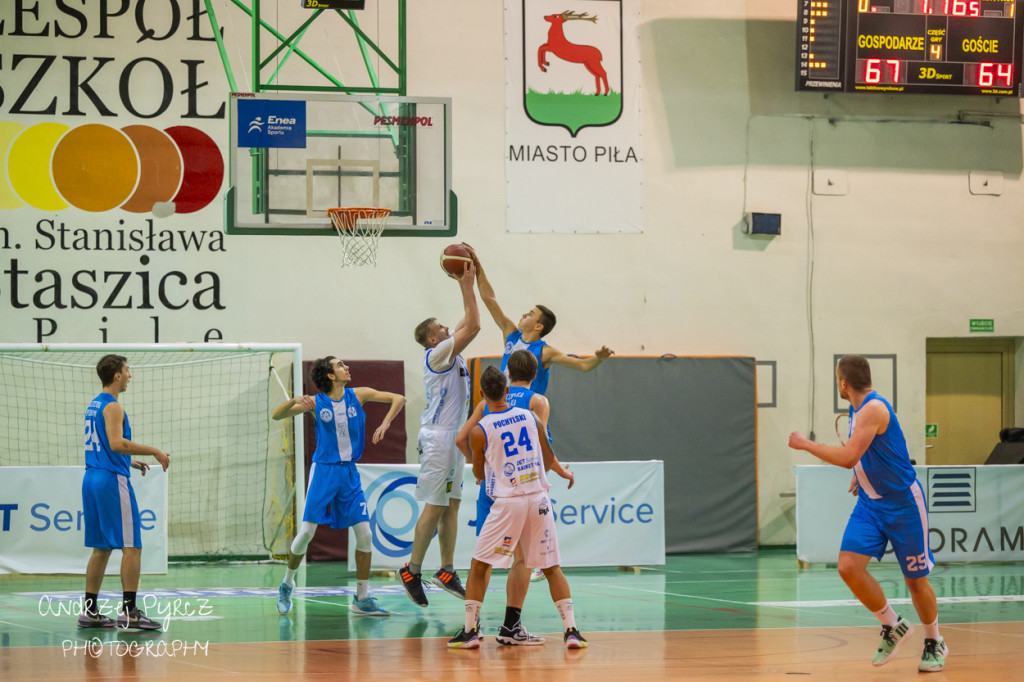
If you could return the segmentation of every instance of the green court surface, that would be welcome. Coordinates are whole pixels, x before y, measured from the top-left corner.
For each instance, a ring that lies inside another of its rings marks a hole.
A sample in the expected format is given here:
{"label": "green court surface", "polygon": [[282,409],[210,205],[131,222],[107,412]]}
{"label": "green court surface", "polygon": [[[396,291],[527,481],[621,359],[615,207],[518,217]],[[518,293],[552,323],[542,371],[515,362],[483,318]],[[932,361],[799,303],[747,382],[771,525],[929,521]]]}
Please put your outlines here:
{"label": "green court surface", "polygon": [[[792,547],[747,554],[669,556],[666,565],[633,569],[605,568],[567,569],[577,620],[583,632],[610,632],[856,626],[875,626],[876,618],[854,601],[833,566],[820,565],[799,569]],[[463,602],[433,587],[427,590],[430,606],[420,609],[409,600],[395,577],[374,575],[370,590],[392,614],[390,618],[358,617],[348,611],[356,580],[343,564],[317,563],[300,569],[292,613],[279,617],[276,608],[277,587],[285,570],[281,562],[260,563],[171,564],[167,575],[143,576],[138,600],[150,617],[166,623],[164,633],[143,635],[193,646],[219,643],[413,638],[450,636],[462,626]],[[112,640],[130,635],[121,631],[77,629],[76,621],[84,583],[83,576],[49,576],[0,575],[0,647],[65,647],[97,637]],[[940,624],[1024,621],[1024,564],[1011,564],[957,564],[937,566],[930,577],[939,600]],[[549,596],[546,581],[531,584],[522,619],[532,632],[560,633],[562,624]],[[896,564],[874,564],[870,568],[899,612],[918,622]],[[503,618],[505,572],[495,571],[483,607],[483,633],[495,631]],[[101,596],[110,600],[106,608],[111,613],[120,597],[118,576],[107,576]]]}

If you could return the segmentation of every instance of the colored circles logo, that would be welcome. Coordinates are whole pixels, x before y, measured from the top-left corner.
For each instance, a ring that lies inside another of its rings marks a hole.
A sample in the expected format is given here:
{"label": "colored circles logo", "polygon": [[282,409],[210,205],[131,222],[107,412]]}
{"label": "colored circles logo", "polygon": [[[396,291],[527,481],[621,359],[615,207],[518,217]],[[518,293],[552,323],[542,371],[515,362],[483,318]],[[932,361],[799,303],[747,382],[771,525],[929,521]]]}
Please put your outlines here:
{"label": "colored circles logo", "polygon": [[369,520],[374,550],[386,556],[393,557],[407,556],[411,551],[413,540],[413,532],[419,516],[419,505],[413,494],[417,481],[416,477],[399,472],[393,472],[381,476],[368,486],[365,493],[369,514]]}
{"label": "colored circles logo", "polygon": [[224,179],[225,166],[220,149],[206,133],[188,126],[174,126],[161,130],[143,125],[132,125],[119,129],[100,124],[88,124],[72,128],[62,123],[48,122],[26,127],[14,122],[0,121],[0,209],[13,209],[27,206],[46,211],[57,211],[72,207],[89,212],[104,212],[119,208],[130,213],[152,213],[160,218],[175,213],[192,213],[209,205],[218,195]]}

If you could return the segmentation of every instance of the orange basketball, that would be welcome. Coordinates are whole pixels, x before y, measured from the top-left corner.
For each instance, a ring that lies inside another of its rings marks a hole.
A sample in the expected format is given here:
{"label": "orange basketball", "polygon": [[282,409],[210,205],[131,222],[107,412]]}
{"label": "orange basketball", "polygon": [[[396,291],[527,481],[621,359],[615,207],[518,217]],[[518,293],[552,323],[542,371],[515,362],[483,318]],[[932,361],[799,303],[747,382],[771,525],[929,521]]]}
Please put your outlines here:
{"label": "orange basketball", "polygon": [[469,251],[461,244],[451,244],[445,248],[440,258],[440,263],[443,270],[446,274],[457,276],[461,276],[472,261]]}

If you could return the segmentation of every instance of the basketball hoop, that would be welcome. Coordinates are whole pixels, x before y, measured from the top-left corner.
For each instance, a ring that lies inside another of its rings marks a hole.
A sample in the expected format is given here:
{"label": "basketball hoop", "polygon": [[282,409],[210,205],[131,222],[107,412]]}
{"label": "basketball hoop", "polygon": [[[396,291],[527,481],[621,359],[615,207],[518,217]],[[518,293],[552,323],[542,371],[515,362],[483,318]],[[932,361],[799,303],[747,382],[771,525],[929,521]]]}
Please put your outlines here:
{"label": "basketball hoop", "polygon": [[327,209],[328,214],[338,234],[342,248],[342,267],[352,266],[375,265],[379,240],[391,210],[384,208],[361,208],[339,207]]}

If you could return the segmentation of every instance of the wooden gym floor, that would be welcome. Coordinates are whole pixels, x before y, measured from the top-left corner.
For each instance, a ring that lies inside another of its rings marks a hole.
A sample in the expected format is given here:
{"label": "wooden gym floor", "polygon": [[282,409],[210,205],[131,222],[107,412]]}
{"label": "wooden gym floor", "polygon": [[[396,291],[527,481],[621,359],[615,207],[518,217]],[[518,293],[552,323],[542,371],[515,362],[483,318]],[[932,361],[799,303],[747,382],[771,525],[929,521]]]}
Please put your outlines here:
{"label": "wooden gym floor", "polygon": [[[355,577],[337,564],[314,564],[300,571],[293,611],[283,618],[276,613],[276,588],[284,571],[281,564],[173,564],[165,576],[144,576],[140,596],[149,615],[168,622],[162,634],[77,629],[72,613],[81,598],[81,576],[0,576],[0,680],[187,678],[192,682],[226,679],[515,680],[787,680],[811,678],[837,680],[915,679],[924,635],[919,626],[894,661],[878,669],[869,664],[880,630],[874,617],[852,599],[832,566],[799,569],[792,549],[775,549],[740,555],[671,556],[664,567],[643,567],[638,573],[613,569],[567,569],[578,622],[591,647],[567,652],[560,641],[561,624],[544,582],[531,584],[523,619],[531,631],[549,636],[542,647],[500,647],[492,638],[503,617],[504,573],[495,571],[483,609],[484,643],[480,651],[450,651],[444,643],[462,625],[462,602],[436,589],[428,590],[429,608],[413,606],[395,580],[374,576],[370,589],[393,614],[388,618],[355,617],[347,611]],[[939,599],[940,626],[951,651],[946,671],[927,677],[936,680],[1024,680],[1024,564],[956,564],[937,566],[931,578]],[[897,566],[873,564],[872,570],[901,614],[918,624]],[[119,599],[118,577],[108,575],[102,597]]]}

